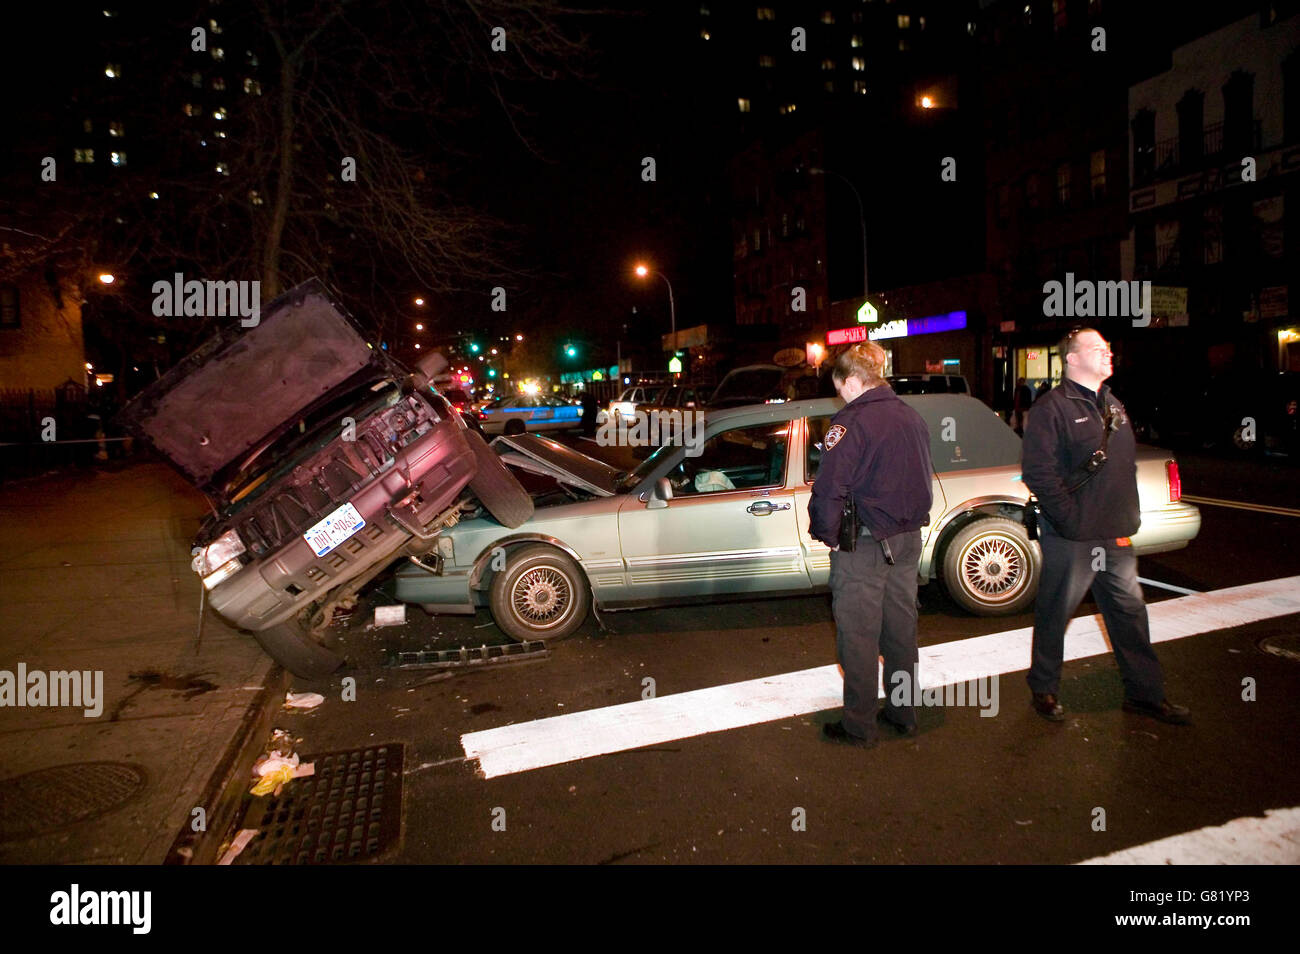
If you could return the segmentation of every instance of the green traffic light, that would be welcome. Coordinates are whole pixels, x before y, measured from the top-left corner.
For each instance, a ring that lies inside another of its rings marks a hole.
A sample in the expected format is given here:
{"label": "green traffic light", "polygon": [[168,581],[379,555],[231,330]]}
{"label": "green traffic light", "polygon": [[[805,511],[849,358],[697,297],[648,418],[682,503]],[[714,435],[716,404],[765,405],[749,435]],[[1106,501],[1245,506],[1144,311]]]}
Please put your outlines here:
{"label": "green traffic light", "polygon": [[576,348],[571,345],[566,347],[566,354],[570,357],[576,356],[577,352]]}
{"label": "green traffic light", "polygon": [[480,349],[478,343],[473,343],[469,346],[472,353],[477,353]]}
{"label": "green traffic light", "polygon": [[491,378],[496,376],[496,372],[495,369],[489,369],[488,372],[488,376]]}

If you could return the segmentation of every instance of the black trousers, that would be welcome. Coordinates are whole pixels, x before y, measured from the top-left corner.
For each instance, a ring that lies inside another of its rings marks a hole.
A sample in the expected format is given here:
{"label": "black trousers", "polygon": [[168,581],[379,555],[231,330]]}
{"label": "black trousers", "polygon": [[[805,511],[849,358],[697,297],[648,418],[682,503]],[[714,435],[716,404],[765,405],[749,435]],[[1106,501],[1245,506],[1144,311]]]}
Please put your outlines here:
{"label": "black trousers", "polygon": [[893,707],[888,700],[894,672],[903,671],[911,681],[918,660],[916,595],[918,585],[917,570],[921,548],[920,530],[892,536],[888,539],[896,564],[887,564],[879,542],[866,535],[859,538],[855,552],[832,551],[830,581],[839,662],[844,672],[843,726],[852,735],[872,741],[877,737],[876,717],[880,678],[880,656],[884,659],[885,708],[891,720],[908,727],[917,725],[914,706]]}
{"label": "black trousers", "polygon": [[1035,604],[1032,663],[1026,679],[1032,692],[1057,694],[1063,660],[1065,631],[1071,617],[1089,588],[1100,610],[1123,681],[1127,698],[1159,704],[1164,698],[1163,673],[1150,641],[1149,618],[1137,577],[1137,558],[1130,546],[1119,546],[1114,539],[1076,542],[1057,535],[1050,526],[1044,526],[1040,538],[1043,557],[1043,573]]}

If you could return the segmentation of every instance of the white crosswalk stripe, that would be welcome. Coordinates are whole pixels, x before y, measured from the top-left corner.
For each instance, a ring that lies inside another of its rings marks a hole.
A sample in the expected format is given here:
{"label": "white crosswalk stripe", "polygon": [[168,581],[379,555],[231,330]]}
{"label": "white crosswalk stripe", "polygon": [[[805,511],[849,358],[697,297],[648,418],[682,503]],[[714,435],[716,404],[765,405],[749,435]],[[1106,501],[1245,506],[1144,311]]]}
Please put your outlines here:
{"label": "white crosswalk stripe", "polygon": [[1079,862],[1083,865],[1152,865],[1261,864],[1300,865],[1300,807],[1267,810],[1264,817],[1246,817],[1235,819],[1225,824],[1184,833]]}
{"label": "white crosswalk stripe", "polygon": [[[815,668],[463,734],[461,741],[467,758],[478,760],[482,777],[491,778],[616,752],[832,709],[842,705],[842,679],[836,665]],[[1290,577],[1165,600],[1148,607],[1153,642],[1164,642],[1300,612],[1300,577]],[[920,649],[920,688],[942,686],[1025,670],[1030,659],[1031,627],[927,646]],[[1087,616],[1073,619],[1066,634],[1066,661],[1109,653],[1099,617]]]}

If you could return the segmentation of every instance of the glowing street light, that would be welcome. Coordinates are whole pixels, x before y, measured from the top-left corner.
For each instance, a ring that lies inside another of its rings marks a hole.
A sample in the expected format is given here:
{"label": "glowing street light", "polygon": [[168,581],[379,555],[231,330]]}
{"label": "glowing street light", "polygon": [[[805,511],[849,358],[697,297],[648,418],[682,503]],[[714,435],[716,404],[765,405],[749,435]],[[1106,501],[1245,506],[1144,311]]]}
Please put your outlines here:
{"label": "glowing street light", "polygon": [[418,306],[422,306],[425,304],[425,300],[421,297],[414,298],[414,304]]}
{"label": "glowing street light", "polygon": [[515,339],[517,341],[522,341],[524,337],[522,334],[516,334]]}
{"label": "glowing street light", "polygon": [[423,331],[425,326],[421,323],[417,323],[414,328],[418,331]]}
{"label": "glowing street light", "polygon": [[[662,272],[654,271],[653,273],[665,281],[668,287],[672,336],[671,350],[676,351],[677,346],[674,296],[670,281]],[[638,277],[644,278],[653,272],[645,264],[637,264],[634,271]]]}
{"label": "glowing street light", "polygon": [[115,280],[115,276],[111,273],[99,273],[98,280],[105,285],[111,285]]}
{"label": "glowing street light", "polygon": [[920,101],[921,107],[927,109],[934,108],[935,103],[931,96],[923,96]]}

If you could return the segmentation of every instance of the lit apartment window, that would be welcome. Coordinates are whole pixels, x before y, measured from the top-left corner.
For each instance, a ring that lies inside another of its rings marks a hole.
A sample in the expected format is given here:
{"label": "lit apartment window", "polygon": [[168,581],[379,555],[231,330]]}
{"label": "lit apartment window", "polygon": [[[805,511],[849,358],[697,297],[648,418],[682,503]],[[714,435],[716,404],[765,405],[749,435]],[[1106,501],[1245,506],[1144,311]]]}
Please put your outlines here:
{"label": "lit apartment window", "polygon": [[156,191],[151,191],[149,194],[149,198],[152,200],[157,200],[160,198],[160,194]]}
{"label": "lit apartment window", "polygon": [[903,14],[897,16],[897,25],[898,29],[903,30],[910,28],[910,16]]}
{"label": "lit apartment window", "polygon": [[1088,14],[1090,18],[1100,14],[1102,9],[1102,5],[1101,0],[1088,0]]}
{"label": "lit apartment window", "polygon": [[1066,0],[1053,0],[1052,5],[1054,32],[1059,32],[1065,29],[1068,21],[1067,12],[1067,4]]}
{"label": "lit apartment window", "polygon": [[1100,201],[1105,198],[1106,184],[1105,150],[1096,150],[1090,154],[1090,178],[1091,194],[1094,201]]}
{"label": "lit apartment window", "polygon": [[93,125],[92,120],[87,118],[83,122],[83,132],[88,133],[93,133]]}
{"label": "lit apartment window", "polygon": [[226,87],[225,81],[223,77],[214,77],[211,83],[211,88],[216,91],[224,91]]}
{"label": "lit apartment window", "polygon": [[775,14],[773,9],[769,7],[758,7],[756,11],[757,19],[770,21],[775,19]]}
{"label": "lit apartment window", "polygon": [[774,67],[775,63],[774,57],[772,55],[764,54],[759,56],[759,66],[762,68],[769,68]]}
{"label": "lit apartment window", "polygon": [[834,93],[834,82],[829,80],[824,82],[824,91],[828,93]]}
{"label": "lit apartment window", "polygon": [[1031,26],[1033,21],[1032,4],[1026,3],[1023,9],[1024,26]]}
{"label": "lit apartment window", "polygon": [[201,116],[203,112],[202,104],[186,103],[183,108],[185,115],[193,117]]}
{"label": "lit apartment window", "polygon": [[196,71],[192,73],[190,78],[192,86],[195,88],[202,88],[203,82],[203,78],[201,73]]}
{"label": "lit apartment window", "polygon": [[250,190],[249,197],[250,202],[255,206],[260,206],[264,204],[264,200],[259,191],[257,190]]}
{"label": "lit apartment window", "polygon": [[699,11],[701,16],[710,16],[710,11],[709,7],[705,6],[701,6]]}
{"label": "lit apartment window", "polygon": [[760,252],[762,249],[762,233],[760,229],[754,228],[752,231],[752,240],[751,247],[754,252]]}
{"label": "lit apartment window", "polygon": [[779,108],[779,113],[782,115],[787,115],[796,111],[797,106],[793,103],[789,103],[787,104],[782,104]]}
{"label": "lit apartment window", "polygon": [[966,26],[968,35],[973,36],[975,35],[977,27],[975,21],[968,21]]}
{"label": "lit apartment window", "polygon": [[109,63],[105,65],[104,73],[107,78],[115,79],[121,77],[121,69],[120,64]]}
{"label": "lit apartment window", "polygon": [[217,121],[224,121],[228,115],[224,107],[218,107],[213,113],[213,119]]}
{"label": "lit apartment window", "polygon": [[1058,164],[1056,172],[1056,194],[1058,206],[1068,207],[1070,203],[1070,165],[1068,161]]}
{"label": "lit apartment window", "polygon": [[224,49],[220,47],[212,47],[211,54],[213,59],[219,62],[224,61]]}
{"label": "lit apartment window", "polygon": [[228,164],[222,162],[217,163],[215,168],[217,173],[228,177],[230,173]]}
{"label": "lit apartment window", "polygon": [[898,48],[899,52],[907,52],[910,48],[910,42],[905,38],[900,38],[898,42]]}
{"label": "lit apartment window", "polygon": [[710,32],[706,29],[701,29],[700,34],[701,38],[706,41],[711,38]]}
{"label": "lit apartment window", "polygon": [[251,51],[246,51],[246,57],[250,66],[257,67],[259,63],[257,56]]}
{"label": "lit apartment window", "polygon": [[824,10],[821,15],[820,19],[823,24],[831,25],[835,23],[835,18],[833,12],[829,10]]}
{"label": "lit apartment window", "polygon": [[209,24],[209,29],[212,34],[221,34],[223,30],[214,19],[210,19]]}
{"label": "lit apartment window", "polygon": [[89,164],[94,162],[94,150],[90,148],[74,149],[74,162]]}
{"label": "lit apartment window", "polygon": [[121,167],[126,164],[126,153],[122,151],[112,151],[110,154],[110,161],[112,165]]}
{"label": "lit apartment window", "polygon": [[227,133],[223,130],[215,130],[213,134],[215,138],[224,139],[228,138]]}
{"label": "lit apartment window", "polygon": [[115,9],[104,9],[102,12],[106,18],[114,18],[118,16],[118,11]]}
{"label": "lit apartment window", "polygon": [[111,121],[109,124],[109,137],[121,138],[125,135],[123,123]]}
{"label": "lit apartment window", "polygon": [[926,30],[926,17],[922,16],[918,18],[918,29],[922,31]]}
{"label": "lit apartment window", "polygon": [[850,41],[850,46],[853,48],[861,48],[863,45],[863,41],[861,36],[856,34],[851,36]]}
{"label": "lit apartment window", "polygon": [[834,70],[836,66],[834,59],[823,59],[821,62],[821,68],[823,71]]}
{"label": "lit apartment window", "polygon": [[855,71],[861,71],[865,70],[865,59],[861,57],[853,57],[851,63],[852,69]]}
{"label": "lit apartment window", "polygon": [[738,108],[740,112],[745,113],[750,112],[751,106],[750,100],[747,98],[738,98]]}
{"label": "lit apartment window", "polygon": [[866,95],[867,91],[867,85],[865,81],[861,80],[856,80],[853,84],[853,93],[861,95]]}
{"label": "lit apartment window", "polygon": [[260,82],[251,78],[244,78],[243,85],[244,92],[253,95],[261,95],[262,92]]}

